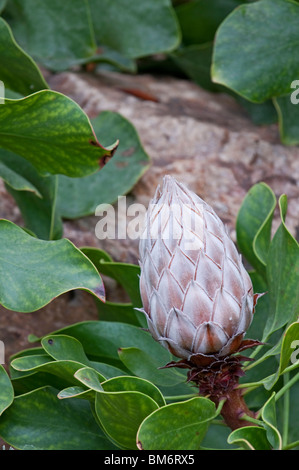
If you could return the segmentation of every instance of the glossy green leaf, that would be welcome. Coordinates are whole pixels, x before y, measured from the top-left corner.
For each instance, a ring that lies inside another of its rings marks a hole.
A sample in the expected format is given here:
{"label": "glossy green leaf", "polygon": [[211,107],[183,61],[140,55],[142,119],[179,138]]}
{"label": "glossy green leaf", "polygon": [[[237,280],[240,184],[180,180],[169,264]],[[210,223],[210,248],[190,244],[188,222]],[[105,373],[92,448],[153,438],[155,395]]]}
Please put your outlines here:
{"label": "glossy green leaf", "polygon": [[86,355],[81,343],[76,339],[72,337],[65,335],[53,335],[49,335],[44,337],[41,342],[42,346],[48,354],[56,360],[70,360],[75,361],[88,366],[90,365],[90,361]]}
{"label": "glossy green leaf", "polygon": [[87,175],[97,171],[104,157],[111,156],[111,151],[102,147],[95,136],[88,117],[74,101],[60,93],[49,90],[42,90],[23,99],[13,100],[5,100],[5,105],[0,106],[0,135],[1,147],[21,156],[33,164],[37,170],[43,173],[62,174],[75,177]]}
{"label": "glossy green leaf", "polygon": [[274,99],[274,104],[276,108],[278,116],[280,136],[282,143],[286,145],[298,145],[299,143],[298,133],[299,111],[297,92],[294,97],[295,101],[292,103],[292,94],[288,94],[284,96]]}
{"label": "glossy green leaf", "polygon": [[20,371],[28,371],[32,370],[49,363],[53,363],[53,358],[47,354],[35,354],[33,355],[18,357],[12,360],[10,364],[13,369]]}
{"label": "glossy green leaf", "polygon": [[[21,385],[26,385],[26,390],[34,389],[46,385],[50,385],[56,388],[60,389],[76,385],[80,385],[80,382],[75,375],[78,370],[82,368],[83,364],[77,361],[68,359],[55,360],[47,355],[33,355],[31,356],[15,358],[11,363],[12,370],[20,372],[17,374],[12,374],[13,380],[18,382],[20,388]],[[105,380],[104,375],[101,379]]]}
{"label": "glossy green leaf", "polygon": [[146,417],[159,407],[157,403],[147,395],[137,391],[122,391],[118,392],[97,392],[96,397],[95,408],[97,416],[105,432],[119,445],[125,448],[137,450],[136,443],[136,436],[139,426]]}
{"label": "glossy green leaf", "polygon": [[136,311],[132,304],[126,304],[113,302],[107,301],[104,303],[100,301],[96,302],[98,310],[99,319],[105,321],[113,321],[127,323],[132,324],[137,326],[144,325],[145,327],[145,322],[143,322],[144,315],[140,312]]}
{"label": "glossy green leaf", "polygon": [[109,277],[117,281],[124,289],[131,299],[132,303],[123,303],[111,302],[107,299],[105,303],[101,302],[96,302],[98,309],[100,319],[106,321],[114,321],[147,327],[147,323],[144,314],[135,308],[142,305],[139,286],[139,278],[140,270],[139,266],[127,263],[120,263],[114,262],[110,256],[105,251],[92,247],[81,247],[81,251],[91,260],[100,273]]}
{"label": "glossy green leaf", "polygon": [[297,442],[296,449],[297,450],[299,449],[298,428],[299,405],[299,380],[291,387],[290,391],[289,404],[290,402],[289,417],[288,443]]}
{"label": "glossy green leaf", "polygon": [[260,274],[255,271],[251,271],[249,272],[253,287],[253,291],[256,293],[266,293],[258,299],[255,309],[253,320],[251,324],[246,333],[247,338],[253,338],[262,341],[263,333],[267,319],[269,308],[269,303],[268,286],[266,281]]}
{"label": "glossy green leaf", "polygon": [[0,17],[0,54],[1,58],[0,67],[0,78],[4,84],[5,88],[10,89],[19,93],[22,95],[27,95],[43,89],[47,89],[48,86],[41,73],[38,67],[27,53],[19,47],[14,38],[11,30],[7,23]]}
{"label": "glossy green leaf", "polygon": [[150,450],[199,450],[200,444],[206,432],[210,422],[217,415],[214,403],[207,398],[197,397],[190,400],[179,403],[170,404],[159,409],[147,417],[142,423],[138,431],[137,440],[139,449]]}
{"label": "glossy green leaf", "polygon": [[104,299],[103,283],[96,269],[89,259],[67,239],[52,241],[39,240],[31,236],[19,227],[9,221],[2,219],[0,223],[0,257],[1,261],[0,268],[0,303],[8,309],[23,312],[32,312],[48,304],[53,298],[73,289],[85,289],[100,299]]}
{"label": "glossy green leaf", "polygon": [[166,404],[163,396],[159,389],[152,383],[139,377],[131,376],[124,376],[120,377],[115,377],[102,383],[103,390],[107,392],[128,391],[138,391],[147,395],[153,399],[159,406],[163,406]]}
{"label": "glossy green leaf", "polygon": [[4,411],[11,405],[14,399],[14,392],[12,384],[10,379],[6,371],[2,365],[0,363],[0,417]]}
{"label": "glossy green leaf", "polygon": [[[159,357],[151,354],[135,347],[128,348],[119,348],[119,356],[121,360],[128,369],[135,374],[148,380],[158,385],[174,385],[186,381],[186,376],[180,373],[175,369],[160,369],[161,365],[161,361]],[[167,364],[165,363],[162,367]]]}
{"label": "glossy green leaf", "polygon": [[220,86],[212,82],[211,77],[211,69],[213,46],[213,42],[208,42],[204,44],[195,44],[179,48],[169,55],[175,63],[190,79],[203,88],[212,91],[220,91]]}
{"label": "glossy green leaf", "polygon": [[[136,183],[149,166],[150,160],[141,143],[138,135],[132,124],[118,113],[110,111],[104,111],[97,117],[91,120],[94,131],[101,141],[102,145],[109,145],[113,142],[119,140],[119,145],[113,157],[104,167],[100,172],[81,178],[71,178],[64,176],[59,176],[58,201],[58,205],[62,216],[71,219],[88,215],[95,213],[96,208],[102,204],[111,204],[116,202],[119,196],[125,195]],[[123,209],[126,211],[126,204]]]}
{"label": "glossy green leaf", "polygon": [[67,0],[62,3],[58,0],[43,0],[41,3],[34,0],[28,0],[24,2],[21,0],[10,0],[7,10],[7,16],[17,40],[22,46],[33,58],[46,67],[56,71],[63,70],[74,65],[86,62],[95,54],[97,48],[95,43],[88,2],[87,0]]}
{"label": "glossy green leaf", "polygon": [[17,155],[13,154],[13,153],[3,149],[0,149],[0,176],[5,182],[8,186],[18,191],[26,191],[31,192],[37,196],[37,197],[42,198],[41,194],[31,181],[28,180],[19,170],[18,165],[23,159]]}
{"label": "glossy green leaf", "polygon": [[[284,333],[283,338],[281,350],[280,361],[280,365],[279,369],[281,374],[290,364],[291,359],[291,363],[295,363],[294,359],[296,359],[296,352],[294,355],[294,349],[299,346],[299,320],[289,325],[289,326]],[[293,354],[295,357],[293,360]]]}
{"label": "glossy green leaf", "polygon": [[114,447],[101,430],[95,421],[88,402],[84,400],[73,399],[65,400],[59,400],[56,390],[50,387],[45,387],[17,397],[0,419],[0,436],[8,443],[17,449],[26,450],[94,450],[113,449]]}
{"label": "glossy green leaf", "polygon": [[268,440],[266,431],[263,427],[251,426],[248,426],[234,430],[229,436],[227,441],[231,444],[237,444],[242,446],[246,450],[271,450],[271,446]]}
{"label": "glossy green leaf", "polygon": [[278,115],[272,99],[270,99],[262,103],[254,103],[243,98],[239,95],[233,93],[234,98],[238,101],[245,110],[254,124],[261,126],[274,124],[278,122]]}
{"label": "glossy green leaf", "polygon": [[75,376],[77,379],[87,387],[93,390],[98,391],[103,391],[103,388],[101,384],[105,379],[105,377],[100,374],[92,368],[90,367],[85,367],[76,371]]}
{"label": "glossy green leaf", "polygon": [[99,45],[103,44],[113,50],[117,51],[130,58],[137,58],[168,51],[175,49],[178,45],[181,39],[179,26],[173,9],[170,0],[156,0],[148,2],[147,0],[139,0],[137,3],[130,0],[116,0],[112,2],[109,0],[90,0],[90,6],[96,38]]}
{"label": "glossy green leaf", "polygon": [[60,399],[79,398],[90,400],[92,403],[95,399],[95,394],[93,390],[89,390],[79,386],[71,386],[73,387],[68,387],[60,391],[56,396]]}
{"label": "glossy green leaf", "polygon": [[153,357],[157,358],[160,368],[171,360],[171,356],[169,352],[154,340],[149,333],[136,326],[118,322],[94,321],[87,321],[78,323],[64,328],[55,332],[55,334],[69,335],[77,339],[82,345],[86,355],[94,360],[108,363],[124,370],[123,364],[119,359],[118,352],[119,348],[136,347],[146,352]]}
{"label": "glossy green leaf", "polygon": [[261,411],[261,415],[264,422],[267,436],[267,438],[273,449],[281,450],[282,446],[282,441],[281,436],[277,428],[276,411],[275,396],[274,392],[269,399],[264,405]]}
{"label": "glossy green leaf", "polygon": [[270,243],[272,220],[274,211],[276,204],[276,198],[271,188],[264,183],[257,183],[248,192],[243,201],[237,217],[236,227],[237,237],[237,243],[241,252],[253,267],[262,274],[265,275],[265,266]]}
{"label": "glossy green leaf", "polygon": [[2,12],[2,11],[5,7],[7,0],[0,0],[0,12]]}
{"label": "glossy green leaf", "polygon": [[[277,345],[276,351],[274,346],[273,353],[280,354],[280,358],[278,367],[275,373],[265,379],[264,385],[267,390],[271,390],[279,378],[281,374],[283,374],[286,368],[290,365],[296,362],[296,348],[299,344],[299,322],[294,322],[286,329]],[[267,353],[271,355],[271,350]],[[293,359],[293,354],[295,356]]]}
{"label": "glossy green leaf", "polygon": [[[63,232],[62,221],[56,209],[57,180],[57,176],[53,175],[45,176],[40,175],[31,163],[18,155],[12,153],[0,148],[0,175],[1,173],[1,163],[4,163],[5,167],[13,173],[12,178],[6,180],[6,188],[15,200],[21,212],[25,224],[25,228],[29,230],[41,239],[48,240],[58,239],[62,237]],[[22,185],[22,179],[25,181]]]}
{"label": "glossy green leaf", "polygon": [[289,232],[285,224],[285,218],[287,210],[287,197],[284,195],[279,198],[279,203],[281,218],[281,223],[274,236],[269,249],[267,267],[267,275],[269,290],[270,309],[268,318],[264,333],[265,341],[274,332],[288,323],[295,321],[298,316],[299,310],[299,247],[298,243]]}
{"label": "glossy green leaf", "polygon": [[[291,83],[299,74],[299,61],[293,49],[297,42],[298,36],[299,4],[291,0],[262,0],[257,2],[242,5],[231,13],[221,24],[216,34],[216,38],[212,70],[213,81],[229,88],[251,101],[262,102],[270,98],[280,96],[289,92]],[[276,50],[275,54],[268,53]],[[259,40],[251,40],[255,37]]]}
{"label": "glossy green leaf", "polygon": [[209,0],[208,2],[204,0],[194,0],[194,1],[183,3],[175,8],[182,33],[182,40],[185,45],[201,44],[213,40],[217,29],[220,24],[232,10],[242,3],[240,0]]}
{"label": "glossy green leaf", "polygon": [[101,257],[103,253],[99,252],[99,257],[96,252],[98,251],[87,248],[82,248],[82,252],[84,252],[91,260],[94,264],[98,270],[100,274],[108,276],[117,281],[125,290],[129,296],[132,303],[136,308],[140,308],[142,304],[140,293],[139,284],[140,267],[133,264],[110,261],[106,261]]}

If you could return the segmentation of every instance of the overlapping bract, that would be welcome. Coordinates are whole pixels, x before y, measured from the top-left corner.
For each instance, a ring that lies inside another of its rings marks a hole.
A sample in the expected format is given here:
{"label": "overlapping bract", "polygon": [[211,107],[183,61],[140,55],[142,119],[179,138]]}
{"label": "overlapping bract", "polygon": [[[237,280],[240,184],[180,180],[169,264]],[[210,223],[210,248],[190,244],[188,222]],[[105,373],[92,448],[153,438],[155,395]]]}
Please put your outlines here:
{"label": "overlapping bract", "polygon": [[251,280],[242,263],[241,257],[220,219],[211,207],[195,194],[170,176],[164,176],[162,191],[158,188],[147,212],[144,231],[140,240],[140,263],[141,269],[140,288],[143,305],[143,310],[147,317],[148,327],[153,337],[176,356],[187,360],[198,355],[215,355],[224,356],[236,351],[240,346],[244,335],[252,320],[255,302]]}

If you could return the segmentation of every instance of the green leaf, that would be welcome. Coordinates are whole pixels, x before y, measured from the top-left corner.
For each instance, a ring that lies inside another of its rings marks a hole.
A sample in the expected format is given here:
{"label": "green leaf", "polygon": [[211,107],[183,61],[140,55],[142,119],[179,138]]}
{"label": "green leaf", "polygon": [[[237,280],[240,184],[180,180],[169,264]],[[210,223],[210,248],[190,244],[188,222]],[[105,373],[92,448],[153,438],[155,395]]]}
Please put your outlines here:
{"label": "green leaf", "polygon": [[267,292],[268,286],[266,280],[259,274],[255,271],[251,271],[249,272],[253,287],[253,291],[256,293],[264,293],[266,294],[259,298],[257,303],[255,309],[253,320],[249,328],[246,333],[247,337],[257,339],[261,341],[263,336],[263,332],[265,327],[269,310],[269,296]]}
{"label": "green leaf", "polygon": [[[15,200],[22,214],[23,219],[25,223],[25,227],[41,239],[48,240],[58,239],[62,237],[63,231],[62,221],[56,209],[57,177],[53,175],[45,176],[40,175],[31,163],[20,156],[6,150],[0,149],[0,173],[1,171],[1,161],[5,164],[5,168],[13,172],[12,176],[8,181],[6,185],[7,190]],[[22,178],[24,181],[22,185]]]}
{"label": "green leaf", "polygon": [[168,51],[175,49],[178,45],[181,39],[179,26],[173,9],[170,0],[157,0],[153,1],[141,0],[134,2],[130,0],[115,0],[112,2],[109,0],[90,0],[90,6],[96,38],[99,45],[105,45],[129,58],[137,58]]}
{"label": "green leaf", "polygon": [[268,100],[262,103],[254,103],[247,100],[236,94],[231,95],[238,101],[248,114],[253,123],[259,126],[269,125],[277,123],[278,119],[277,111],[274,105],[273,100]]}
{"label": "green leaf", "polygon": [[292,103],[291,99],[292,95],[288,93],[287,95],[274,99],[273,101],[277,111],[278,117],[280,135],[282,143],[286,145],[299,145],[298,130],[299,112],[299,108],[296,97],[296,103]]}
{"label": "green leaf", "polygon": [[53,335],[49,335],[44,337],[41,342],[42,346],[47,353],[57,361],[64,360],[71,360],[89,366],[91,365],[91,363],[86,355],[81,343],[76,339],[72,337],[65,335]]}
{"label": "green leaf", "polygon": [[118,367],[124,369],[123,363],[119,359],[118,352],[119,348],[137,347],[153,357],[156,357],[160,367],[168,363],[172,358],[169,352],[154,340],[150,334],[136,326],[119,322],[92,321],[78,323],[74,325],[68,326],[51,334],[64,334],[78,339],[82,345],[86,355],[94,360],[105,362]]}
{"label": "green leaf", "polygon": [[299,282],[299,247],[298,243],[289,232],[285,224],[285,218],[287,207],[287,197],[283,194],[279,200],[279,205],[281,217],[281,223],[272,240],[268,253],[267,276],[269,288],[270,310],[264,333],[264,340],[267,340],[272,333],[290,322],[295,321],[298,316],[299,310],[299,292],[298,288]]}
{"label": "green leaf", "polygon": [[187,45],[201,44],[206,42],[213,41],[217,29],[220,24],[227,16],[231,11],[242,3],[240,0],[209,0],[208,2],[204,0],[195,0],[190,2],[184,3],[176,7],[175,9],[182,32],[182,39],[184,44]]}
{"label": "green leaf", "polygon": [[21,394],[46,386],[51,386],[59,390],[80,385],[81,385],[80,381],[75,377],[75,373],[82,368],[83,364],[72,360],[60,360],[35,364],[33,359],[24,357],[13,360],[11,366],[13,371],[17,370],[19,372],[12,374],[12,381],[17,394]]}
{"label": "green leaf", "polygon": [[299,320],[289,325],[289,326],[284,333],[283,338],[281,350],[280,360],[280,364],[279,368],[280,374],[287,368],[294,352],[294,347],[296,348],[299,344]]}
{"label": "green leaf", "polygon": [[0,417],[4,411],[11,405],[14,399],[14,392],[12,384],[8,375],[6,371],[2,365],[0,363],[0,391],[1,389],[0,398]]}
{"label": "green leaf", "polygon": [[106,300],[105,303],[100,301],[96,301],[97,306],[99,315],[99,319],[105,321],[111,321],[127,323],[139,326],[144,324],[143,320],[144,314],[140,313],[136,311],[132,304],[127,304],[112,302]]}
{"label": "green leaf", "polygon": [[102,383],[103,390],[107,392],[128,391],[138,391],[152,398],[159,406],[163,406],[166,404],[163,396],[159,389],[155,385],[149,381],[139,377],[129,376],[124,376],[120,377],[115,377]]}
{"label": "green leaf", "polygon": [[13,403],[3,415],[0,421],[0,434],[4,441],[18,449],[25,450],[98,450],[111,449],[115,448],[103,433],[97,424],[93,416],[88,402],[84,400],[73,399],[65,400],[59,400],[57,397],[57,391],[50,387],[45,387],[20,396],[16,397]]}
{"label": "green leaf", "polygon": [[63,174],[75,177],[89,175],[98,170],[103,158],[111,155],[111,150],[105,149],[100,145],[93,133],[93,129],[87,116],[83,111],[74,101],[60,93],[49,90],[43,90],[23,99],[15,100],[5,100],[5,105],[0,106],[0,131],[1,147],[21,156],[33,164],[40,173]]}
{"label": "green leaf", "polygon": [[268,441],[269,441],[273,449],[281,450],[282,446],[282,441],[281,436],[277,428],[276,416],[275,393],[273,393],[267,402],[266,402],[261,411],[261,415],[264,422],[265,427]]}
{"label": "green leaf", "polygon": [[87,387],[95,391],[103,391],[103,386],[102,388],[101,382],[105,381],[105,377],[100,374],[92,368],[90,367],[85,367],[76,371],[75,376],[77,379]]}
{"label": "green leaf", "polygon": [[119,392],[97,392],[96,397],[95,408],[97,416],[105,432],[120,446],[130,449],[137,449],[136,444],[136,436],[139,426],[146,417],[159,407],[157,403],[147,395],[137,391],[121,391]]}
{"label": "green leaf", "polygon": [[220,91],[220,86],[212,82],[211,77],[211,69],[213,46],[212,41],[204,44],[195,44],[179,48],[170,54],[171,58],[180,69],[193,81],[198,85],[210,91]]}
{"label": "green leaf", "polygon": [[5,182],[10,187],[18,191],[26,191],[34,193],[37,197],[42,198],[42,196],[38,190],[19,170],[17,163],[20,163],[23,159],[17,155],[13,154],[13,153],[6,150],[0,148],[0,176]]}
{"label": "green leaf", "polygon": [[100,299],[104,299],[104,292],[103,283],[96,269],[89,259],[67,239],[52,241],[39,240],[31,236],[19,227],[9,221],[2,219],[0,223],[0,303],[8,309],[23,312],[32,312],[48,304],[53,298],[73,289],[85,289]]}
{"label": "green leaf", "polygon": [[262,427],[252,426],[248,426],[234,430],[229,436],[228,439],[228,443],[233,444],[238,444],[242,446],[246,450],[271,450],[271,446],[267,438],[267,434],[266,430]]}
{"label": "green leaf", "polygon": [[123,322],[141,326],[145,328],[147,327],[146,319],[144,314],[136,309],[142,306],[141,296],[140,298],[139,280],[140,270],[139,266],[127,263],[114,262],[110,256],[105,252],[96,248],[90,247],[82,247],[81,251],[91,260],[98,270],[100,274],[110,277],[118,282],[129,296],[132,303],[125,304],[106,301],[105,303],[96,301],[100,319],[102,320]]}
{"label": "green leaf", "polygon": [[[298,41],[299,4],[290,0],[262,0],[246,5],[241,5],[230,14],[220,26],[217,32],[213,59],[212,72],[213,81],[229,88],[249,100],[255,102],[262,102],[270,98],[280,96],[290,92],[290,83],[299,75],[299,62],[294,50]],[[275,50],[275,54],[268,53]]]}
{"label": "green leaf", "polygon": [[[113,157],[104,167],[100,172],[80,178],[72,178],[65,176],[59,176],[58,199],[58,205],[61,215],[66,218],[71,219],[88,215],[95,213],[96,208],[102,204],[111,204],[116,202],[120,196],[125,195],[133,187],[144,172],[148,169],[150,162],[149,158],[142,145],[135,129],[132,124],[119,114],[115,112],[105,111],[91,121],[95,134],[100,137],[102,141],[108,145],[112,142],[119,140],[119,145]],[[127,211],[126,204],[123,209]]]}
{"label": "green leaf", "polygon": [[49,88],[38,67],[27,53],[19,47],[14,38],[10,28],[3,18],[0,18],[0,54],[1,58],[0,67],[0,77],[6,88],[17,92],[23,95],[27,95],[36,92],[36,91]]}
{"label": "green leaf", "polygon": [[60,391],[57,395],[59,399],[80,398],[89,400],[93,403],[95,399],[95,394],[93,390],[86,390],[85,388],[78,386],[71,386],[73,387],[68,387]]}
{"label": "green leaf", "polygon": [[28,0],[24,2],[21,0],[10,0],[6,12],[7,16],[17,40],[28,53],[36,60],[47,68],[57,71],[61,71],[74,65],[87,62],[96,52],[97,47],[95,42],[88,1],[86,0],[66,0],[63,4],[58,0],[44,0],[38,3],[34,0]]}
{"label": "green leaf", "polygon": [[30,371],[34,369],[40,368],[40,366],[44,366],[44,365],[49,363],[53,363],[53,361],[52,357],[46,354],[34,354],[28,356],[18,357],[12,360],[10,364],[13,369],[20,371]]}
{"label": "green leaf", "polygon": [[297,441],[296,451],[297,450],[299,449],[298,436],[298,427],[299,405],[299,381],[298,381],[291,387],[290,391],[289,404],[290,402],[289,417],[289,433],[288,431],[289,442],[296,441]]}
{"label": "green leaf", "polygon": [[154,412],[143,421],[138,431],[137,440],[139,449],[150,450],[198,450],[201,442],[206,432],[210,422],[217,415],[214,403],[206,398],[200,397],[196,397],[187,401],[167,405]]}
{"label": "green leaf", "polygon": [[0,0],[0,12],[3,12],[1,11],[5,8],[6,2],[7,0]]}
{"label": "green leaf", "polygon": [[110,261],[106,261],[101,258],[101,251],[98,257],[96,249],[92,250],[88,248],[82,248],[82,250],[89,258],[91,255],[91,260],[97,268],[100,274],[108,276],[117,281],[125,290],[129,296],[132,303],[135,307],[141,307],[142,303],[140,295],[139,283],[140,267],[133,264]]}
{"label": "green leaf", "polygon": [[271,230],[273,215],[276,204],[276,198],[271,188],[264,183],[257,183],[248,192],[243,201],[237,217],[236,227],[237,237],[237,243],[240,250],[245,257],[254,268],[263,275],[265,275],[265,266],[269,249],[271,236]]}
{"label": "green leaf", "polygon": [[129,370],[135,374],[148,380],[158,385],[166,386],[178,384],[186,381],[186,376],[173,369],[159,369],[161,366],[161,362],[159,357],[144,351],[135,347],[128,348],[119,348],[119,356],[121,360]]}
{"label": "green leaf", "polygon": [[[265,380],[264,385],[267,390],[270,390],[275,384],[278,380],[280,376],[290,364],[290,359],[292,359],[292,354],[294,353],[294,349],[299,343],[297,343],[299,336],[299,322],[294,322],[286,329],[281,338],[278,344],[279,349],[276,350],[276,354],[280,353],[280,357],[279,364],[277,371],[266,379]],[[270,354],[271,350],[267,353]]]}

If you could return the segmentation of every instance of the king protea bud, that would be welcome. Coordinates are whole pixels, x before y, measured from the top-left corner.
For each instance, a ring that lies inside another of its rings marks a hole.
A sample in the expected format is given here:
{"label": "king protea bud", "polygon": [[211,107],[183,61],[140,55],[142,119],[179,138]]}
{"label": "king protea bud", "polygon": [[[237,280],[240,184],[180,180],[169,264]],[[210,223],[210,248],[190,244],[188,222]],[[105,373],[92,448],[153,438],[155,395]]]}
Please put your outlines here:
{"label": "king protea bud", "polygon": [[177,357],[196,363],[196,358],[209,355],[224,357],[242,349],[243,337],[252,321],[256,298],[250,278],[242,263],[241,257],[222,222],[211,207],[194,193],[170,176],[165,176],[162,189],[158,189],[147,211],[144,231],[140,240],[140,263],[141,269],[140,288],[143,305],[143,310],[147,317],[148,327],[152,336]]}

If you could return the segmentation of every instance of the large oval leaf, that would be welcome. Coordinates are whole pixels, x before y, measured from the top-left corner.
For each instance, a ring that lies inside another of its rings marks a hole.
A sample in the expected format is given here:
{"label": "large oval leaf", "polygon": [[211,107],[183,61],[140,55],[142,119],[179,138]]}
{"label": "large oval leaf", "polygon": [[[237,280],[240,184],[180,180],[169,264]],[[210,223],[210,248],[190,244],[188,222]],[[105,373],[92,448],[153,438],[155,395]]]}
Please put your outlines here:
{"label": "large oval leaf", "polygon": [[285,220],[287,209],[287,199],[286,195],[282,195],[279,200],[281,223],[274,236],[271,243],[268,254],[267,269],[267,276],[269,288],[270,309],[264,333],[264,340],[267,340],[272,333],[290,322],[295,321],[298,316],[299,310],[299,245],[295,238],[291,235],[286,226]]}
{"label": "large oval leaf", "polygon": [[298,56],[295,52],[298,38],[299,4],[290,0],[262,0],[254,3],[242,5],[236,9],[226,18],[217,30],[212,69],[213,81],[226,86],[251,101],[262,102],[270,98],[279,96],[289,93],[291,83],[299,75],[299,63]]}
{"label": "large oval leaf", "polygon": [[29,161],[42,173],[63,174],[74,177],[87,175],[97,171],[103,163],[103,158],[112,155],[112,151],[101,146],[96,137],[88,117],[79,106],[71,99],[60,93],[49,90],[42,90],[25,98],[14,100],[5,100],[5,105],[0,107],[0,135],[1,147],[20,155]]}
{"label": "large oval leaf", "polygon": [[13,389],[12,384],[8,375],[3,366],[0,363],[0,391],[1,389],[0,396],[0,415],[12,404],[14,397],[14,393]]}
{"label": "large oval leaf", "polygon": [[55,297],[63,293],[77,288],[86,290],[104,301],[104,288],[102,280],[93,264],[86,256],[67,239],[52,241],[39,240],[31,236],[12,222],[2,219],[0,223],[0,303],[8,309],[23,312],[31,312],[40,308],[48,303]]}
{"label": "large oval leaf", "polygon": [[123,447],[136,450],[136,435],[141,422],[158,407],[157,403],[147,395],[137,391],[122,391],[118,392],[97,392],[95,406],[97,416],[106,433],[119,445]]}
{"label": "large oval leaf", "polygon": [[60,400],[57,397],[57,391],[50,387],[45,387],[20,396],[15,398],[13,405],[4,413],[0,421],[0,436],[8,443],[17,449],[26,450],[98,450],[111,449],[115,448],[103,433],[97,424],[87,401],[78,399]]}
{"label": "large oval leaf", "polygon": [[244,199],[238,214],[236,225],[238,247],[249,263],[258,271],[265,276],[265,265],[270,243],[272,220],[274,211],[276,204],[276,198],[270,187],[264,183],[258,183],[251,188]]}
{"label": "large oval leaf", "polygon": [[198,450],[201,442],[207,430],[209,423],[216,415],[216,409],[214,403],[207,398],[199,397],[195,397],[190,400],[179,403],[170,404],[157,410],[146,418],[141,425],[137,435],[138,444],[138,448],[148,450]]}

